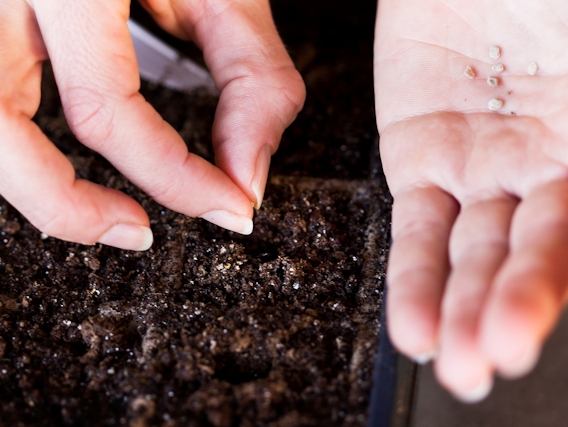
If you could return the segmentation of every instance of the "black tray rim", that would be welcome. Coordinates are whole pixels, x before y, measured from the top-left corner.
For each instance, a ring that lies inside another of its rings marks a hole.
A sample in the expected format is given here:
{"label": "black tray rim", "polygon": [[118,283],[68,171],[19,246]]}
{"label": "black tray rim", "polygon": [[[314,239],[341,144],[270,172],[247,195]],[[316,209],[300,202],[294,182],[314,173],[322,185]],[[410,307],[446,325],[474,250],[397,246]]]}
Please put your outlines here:
{"label": "black tray rim", "polygon": [[381,328],[379,334],[379,342],[373,370],[373,383],[370,396],[367,427],[411,427],[413,423],[415,396],[417,388],[418,368],[417,364],[413,362],[398,352],[394,347],[387,333],[386,304],[386,295],[387,291],[386,286],[383,297],[383,308],[381,312]]}

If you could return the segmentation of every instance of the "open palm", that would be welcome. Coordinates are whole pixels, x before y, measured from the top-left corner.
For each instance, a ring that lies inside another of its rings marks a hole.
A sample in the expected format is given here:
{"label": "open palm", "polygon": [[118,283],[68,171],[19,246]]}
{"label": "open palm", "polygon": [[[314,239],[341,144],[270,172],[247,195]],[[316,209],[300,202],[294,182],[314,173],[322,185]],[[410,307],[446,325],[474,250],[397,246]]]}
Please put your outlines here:
{"label": "open palm", "polygon": [[[481,400],[490,390],[494,371],[513,378],[529,371],[535,364],[545,337],[549,334],[563,306],[568,289],[568,67],[568,4],[565,0],[533,1],[508,0],[465,2],[459,0],[380,1],[375,52],[377,119],[381,138],[380,147],[386,177],[394,198],[393,217],[393,239],[387,279],[389,286],[388,316],[390,336],[400,350],[421,362],[436,354],[436,373],[442,384],[464,400]],[[487,105],[493,98],[504,102],[501,108],[492,112]],[[501,48],[501,57],[493,60],[488,53],[493,45]],[[536,75],[529,75],[527,68],[532,61],[539,65]],[[498,77],[498,85],[492,88],[487,82],[487,76]],[[501,74],[491,70],[494,64],[504,64]],[[463,73],[470,66],[475,75],[472,80]]]}

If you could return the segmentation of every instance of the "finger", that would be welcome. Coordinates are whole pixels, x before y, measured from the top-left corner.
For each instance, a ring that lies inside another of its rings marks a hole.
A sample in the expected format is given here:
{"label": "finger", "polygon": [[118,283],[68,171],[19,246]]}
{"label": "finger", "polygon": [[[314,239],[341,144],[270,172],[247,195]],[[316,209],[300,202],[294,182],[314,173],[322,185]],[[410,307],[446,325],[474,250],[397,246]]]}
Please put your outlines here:
{"label": "finger", "polygon": [[492,388],[493,367],[479,346],[478,337],[479,321],[487,294],[494,277],[507,254],[510,222],[517,203],[513,198],[482,201],[463,207],[453,228],[450,240],[450,253],[452,269],[443,297],[438,356],[435,365],[436,374],[441,383],[463,401],[474,402],[484,399]]}
{"label": "finger", "polygon": [[25,1],[0,5],[0,41],[2,56],[0,71],[4,78],[4,83],[0,89],[0,145],[2,153],[0,157],[0,192],[9,202],[42,231],[58,238],[92,244],[98,241],[128,249],[146,249],[152,244],[152,235],[146,213],[139,205],[121,193],[103,188],[84,181],[76,181],[73,169],[69,162],[41,132],[31,120],[39,105],[42,64],[47,55],[33,12]]}
{"label": "finger", "polygon": [[40,103],[41,63],[48,57],[33,12],[25,2],[1,2],[0,9],[0,70],[3,79],[0,88],[0,106],[4,114],[22,113],[30,117],[36,113]]}
{"label": "finger", "polygon": [[65,156],[57,150],[30,118],[23,115],[8,115],[0,113],[0,127],[2,131],[0,166],[2,173],[0,181],[0,193],[33,224],[39,229],[49,235],[65,240],[88,244],[98,242],[125,249],[138,250],[146,250],[152,245],[152,236],[147,215],[140,205],[122,193],[96,185],[87,181],[75,179],[75,171]]}
{"label": "finger", "polygon": [[[154,20],[163,29],[173,35],[183,40],[190,40],[193,38],[190,29],[180,24],[177,16],[176,10],[179,10],[180,3],[179,1],[165,0],[138,0],[138,3],[151,14]],[[192,2],[198,4],[199,2]]]}
{"label": "finger", "polygon": [[394,195],[392,233],[392,240],[387,275],[388,292],[387,297],[387,316],[389,332],[393,343],[401,351],[419,362],[425,362],[433,356],[438,344],[438,330],[441,299],[448,273],[448,242],[452,226],[458,211],[458,205],[452,197],[438,188],[414,188]]}
{"label": "finger", "polygon": [[535,190],[522,201],[514,217],[511,230],[511,253],[497,277],[488,299],[481,327],[481,340],[484,351],[501,374],[511,377],[517,377],[525,374],[531,370],[537,362],[544,339],[550,332],[560,313],[566,293],[566,287],[568,283],[568,244],[568,181],[550,183]]}
{"label": "finger", "polygon": [[273,21],[268,0],[250,0],[238,1],[228,0],[213,2],[191,2],[148,0],[144,4],[165,27],[176,34],[184,31],[202,47],[206,62],[221,93],[213,127],[213,142],[216,154],[216,164],[232,178],[258,209],[262,202],[271,156],[277,149],[283,132],[293,121],[303,105],[305,97],[305,88],[301,76],[296,70],[278,34]]}
{"label": "finger", "polygon": [[106,2],[102,0],[83,2],[57,0],[50,2],[35,2],[36,13],[52,63],[67,118],[72,129],[81,141],[107,158],[127,177],[158,202],[176,211],[195,217],[199,216],[228,229],[245,234],[252,232],[252,208],[246,195],[219,169],[199,157],[188,152],[185,144],[175,130],[160,117],[138,92],[139,78],[134,51],[126,23],[130,4],[126,1]]}

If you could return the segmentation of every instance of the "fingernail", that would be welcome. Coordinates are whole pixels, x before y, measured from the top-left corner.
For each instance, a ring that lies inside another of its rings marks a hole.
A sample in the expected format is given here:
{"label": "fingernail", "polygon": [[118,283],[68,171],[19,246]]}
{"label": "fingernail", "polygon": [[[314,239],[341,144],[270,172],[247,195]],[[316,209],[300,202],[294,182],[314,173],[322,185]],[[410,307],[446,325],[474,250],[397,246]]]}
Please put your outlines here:
{"label": "fingernail", "polygon": [[271,151],[269,145],[264,145],[259,152],[256,163],[256,167],[254,177],[251,184],[254,195],[255,193],[256,200],[253,205],[256,210],[260,209],[263,200],[271,159]]}
{"label": "fingernail", "polygon": [[231,231],[246,235],[250,235],[253,230],[253,222],[251,219],[226,210],[214,210],[201,215],[200,218],[204,219],[214,224]]}
{"label": "fingernail", "polygon": [[494,379],[490,378],[480,384],[472,390],[457,394],[455,394],[456,398],[465,403],[476,403],[481,401],[487,397],[491,391],[493,387],[493,380]]}
{"label": "fingernail", "polygon": [[421,365],[423,365],[429,362],[434,359],[437,353],[436,349],[432,350],[432,351],[416,356],[413,357],[413,360],[417,363]]}
{"label": "fingernail", "polygon": [[111,227],[103,236],[99,238],[98,242],[107,245],[127,250],[144,251],[150,248],[153,242],[153,235],[151,229],[148,227],[131,224],[120,223]]}
{"label": "fingernail", "polygon": [[540,355],[540,348],[537,346],[527,348],[520,358],[516,362],[509,366],[504,369],[500,369],[499,372],[503,377],[510,379],[514,379],[519,378],[527,374],[534,369],[538,362]]}

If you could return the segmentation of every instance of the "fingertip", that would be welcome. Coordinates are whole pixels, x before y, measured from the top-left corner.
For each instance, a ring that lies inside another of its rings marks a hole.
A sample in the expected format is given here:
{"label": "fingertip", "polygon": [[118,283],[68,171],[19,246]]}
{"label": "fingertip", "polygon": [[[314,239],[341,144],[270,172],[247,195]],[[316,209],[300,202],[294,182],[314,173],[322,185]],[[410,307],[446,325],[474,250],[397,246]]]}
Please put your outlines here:
{"label": "fingertip", "polygon": [[387,325],[390,339],[395,347],[402,353],[417,363],[422,365],[428,363],[436,357],[437,353],[437,328],[434,321],[428,316],[419,316],[421,309],[413,310],[403,310],[403,307],[399,306],[400,310],[395,313],[387,309],[388,324]]}
{"label": "fingertip", "polygon": [[530,373],[537,365],[540,357],[541,350],[539,345],[529,344],[519,351],[519,353],[514,357],[512,357],[510,363],[503,363],[498,368],[498,373],[503,377],[507,379],[518,379]]}
{"label": "fingertip", "polygon": [[463,337],[455,337],[444,335],[441,338],[440,354],[436,359],[434,368],[436,376],[439,382],[455,396],[459,400],[466,403],[474,403],[484,399],[489,393],[492,388],[494,371],[492,364],[474,344],[472,341]]}
{"label": "fingertip", "polygon": [[204,213],[199,217],[214,224],[231,231],[246,235],[250,235],[253,230],[253,222],[251,218],[226,210],[215,210]]}
{"label": "fingertip", "polygon": [[244,221],[243,226],[240,231],[236,231],[239,232],[239,233],[244,235],[248,235],[252,234],[252,233],[254,226],[252,219],[248,219]]}
{"label": "fingertip", "polygon": [[98,242],[106,245],[116,247],[121,249],[137,251],[143,251],[147,250],[152,246],[153,240],[153,233],[149,227],[132,224],[119,223],[114,225],[101,236],[98,240]]}
{"label": "fingertip", "polygon": [[506,307],[502,306],[500,311],[496,314],[497,306],[493,308],[483,320],[482,326],[481,345],[485,354],[494,366],[499,374],[508,379],[514,379],[522,377],[532,371],[538,362],[540,356],[542,341],[542,320],[538,314],[526,307],[519,305]]}
{"label": "fingertip", "polygon": [[456,399],[457,399],[464,403],[472,404],[480,402],[486,398],[490,393],[493,388],[494,380],[493,382],[493,377],[489,377],[480,382],[477,386],[468,390],[453,393]]}

